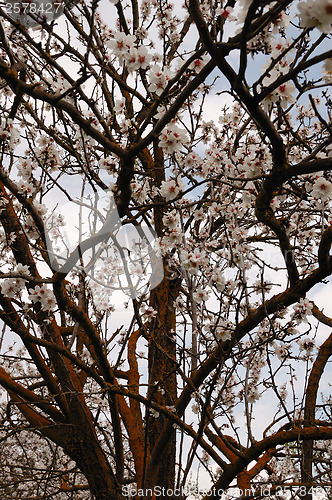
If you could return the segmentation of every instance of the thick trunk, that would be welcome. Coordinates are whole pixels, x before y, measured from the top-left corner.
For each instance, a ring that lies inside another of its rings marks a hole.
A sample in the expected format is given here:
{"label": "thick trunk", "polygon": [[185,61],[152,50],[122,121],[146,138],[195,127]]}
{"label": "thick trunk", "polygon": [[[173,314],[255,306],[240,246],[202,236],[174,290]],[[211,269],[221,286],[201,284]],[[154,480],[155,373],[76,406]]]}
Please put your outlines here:
{"label": "thick trunk", "polygon": [[[152,401],[164,406],[172,407],[176,399],[176,350],[174,338],[175,332],[175,318],[174,299],[177,291],[172,286],[172,282],[168,280],[166,276],[161,284],[152,292],[151,301],[152,306],[158,313],[150,333],[149,350],[149,395]],[[169,434],[169,440],[162,458],[157,475],[157,485],[165,490],[174,488],[176,447],[176,442],[175,429]],[[156,418],[152,415],[148,421],[148,439],[151,451],[158,439],[166,421],[166,417],[161,414]],[[162,499],[167,496],[161,496]]]}
{"label": "thick trunk", "polygon": [[[332,334],[331,334],[321,346],[316,359],[313,365],[308,381],[304,412],[304,426],[312,426],[315,422],[315,413],[317,401],[317,397],[320,381],[325,369],[326,365],[332,354]],[[308,440],[303,442],[302,449],[303,458],[302,459],[302,482],[308,487],[306,493],[303,498],[305,500],[312,500],[313,496],[312,492],[314,483],[313,482],[313,470],[312,472],[314,453],[314,440]],[[325,317],[320,317],[321,320],[326,318]],[[322,316],[322,313],[317,312]]]}
{"label": "thick trunk", "polygon": [[122,497],[121,492],[121,488],[117,483],[114,477],[113,472],[109,466],[98,444],[94,443],[87,445],[84,443],[80,443],[80,445],[77,449],[77,455],[75,460],[86,478],[90,488],[91,493],[96,500],[120,500]]}
{"label": "thick trunk", "polygon": [[[176,316],[174,302],[179,292],[179,281],[170,279],[167,269],[167,262],[165,258],[164,268],[165,275],[163,280],[157,287],[152,290],[150,298],[150,305],[157,311],[157,315],[151,325],[149,333],[149,351],[148,355],[149,387],[148,394],[151,400],[163,406],[173,407],[177,397],[176,380],[176,344],[175,340],[176,322]],[[168,438],[168,442],[160,459],[156,465],[157,469],[153,475],[155,479],[145,477],[144,485],[157,486],[166,490],[174,489],[176,450],[176,434],[173,426]],[[148,443],[151,454],[165,425],[166,417],[161,414],[157,415],[152,413],[148,419],[147,425]],[[147,161],[147,169],[150,168],[158,186],[165,180],[165,166],[163,153],[155,140],[154,147],[154,162]],[[156,233],[160,238],[165,234],[165,230],[163,218],[165,209],[162,205],[154,209],[154,220]],[[159,495],[158,498],[170,498],[166,495]]]}

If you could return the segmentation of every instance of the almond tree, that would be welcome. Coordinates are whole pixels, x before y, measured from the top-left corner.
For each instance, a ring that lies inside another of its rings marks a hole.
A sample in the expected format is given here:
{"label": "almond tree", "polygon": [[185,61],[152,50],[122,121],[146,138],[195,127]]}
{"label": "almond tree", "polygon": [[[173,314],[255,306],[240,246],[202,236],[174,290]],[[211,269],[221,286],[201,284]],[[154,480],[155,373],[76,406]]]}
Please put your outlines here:
{"label": "almond tree", "polygon": [[332,239],[330,198],[332,193],[331,102],[328,91],[332,78],[331,22],[331,0],[265,2],[197,0],[175,5],[166,0],[139,0],[85,3],[81,0],[69,5],[50,4],[11,3],[0,9],[1,147],[0,183],[1,201],[1,234],[0,315],[2,322],[0,382],[7,395],[1,398],[1,498],[186,498],[189,493],[198,498],[257,498],[312,498],[315,491],[327,499],[331,485],[331,401],[325,382],[332,349],[331,319],[324,307],[332,266],[330,251]]}

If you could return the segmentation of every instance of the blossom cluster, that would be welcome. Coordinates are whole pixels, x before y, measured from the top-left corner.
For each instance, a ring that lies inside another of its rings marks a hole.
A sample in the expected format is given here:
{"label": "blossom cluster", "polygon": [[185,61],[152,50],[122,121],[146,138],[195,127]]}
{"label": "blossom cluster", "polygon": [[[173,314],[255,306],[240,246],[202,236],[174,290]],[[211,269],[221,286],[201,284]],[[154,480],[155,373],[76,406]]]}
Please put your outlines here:
{"label": "blossom cluster", "polygon": [[150,63],[152,58],[146,47],[142,46],[136,47],[136,36],[127,34],[127,35],[123,32],[119,31],[119,32],[114,33],[114,38],[109,40],[107,44],[112,54],[118,58],[120,64],[125,64],[129,72],[134,72],[140,69],[146,70]]}
{"label": "blossom cluster", "polygon": [[300,2],[298,6],[300,21],[301,26],[308,28],[316,27],[322,32],[327,34],[331,32],[332,20],[332,4],[331,0],[307,0],[304,2]]}
{"label": "blossom cluster", "polygon": [[311,315],[312,310],[313,306],[311,302],[308,299],[304,298],[305,299],[300,299],[299,303],[292,307],[294,311],[292,315],[291,318],[298,324],[306,320],[307,316]]}
{"label": "blossom cluster", "polygon": [[175,123],[171,123],[162,131],[159,142],[159,146],[164,149],[166,153],[172,153],[179,152],[188,141],[186,133],[183,129],[180,129]]}
{"label": "blossom cluster", "polygon": [[52,312],[56,306],[56,301],[52,291],[44,284],[40,286],[38,285],[32,289],[30,289],[29,299],[33,304],[39,303],[44,311]]}
{"label": "blossom cluster", "polygon": [[165,89],[172,75],[170,68],[166,67],[161,69],[159,65],[155,65],[150,69],[149,76],[150,83],[149,87],[149,91],[158,95],[161,95]]}
{"label": "blossom cluster", "polygon": [[8,119],[4,124],[0,123],[0,139],[5,142],[6,146],[12,149],[20,143],[20,133],[16,126],[15,126],[13,121],[12,119]]}

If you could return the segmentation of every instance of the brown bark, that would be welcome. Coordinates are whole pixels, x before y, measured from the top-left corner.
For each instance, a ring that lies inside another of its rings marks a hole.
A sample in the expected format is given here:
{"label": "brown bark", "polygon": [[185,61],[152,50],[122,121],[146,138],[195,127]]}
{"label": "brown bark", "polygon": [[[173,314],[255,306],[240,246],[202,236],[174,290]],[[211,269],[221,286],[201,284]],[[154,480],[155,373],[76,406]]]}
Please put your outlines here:
{"label": "brown bark", "polygon": [[[171,406],[175,404],[177,396],[176,381],[176,343],[174,338],[176,327],[176,319],[174,302],[178,293],[177,282],[170,280],[164,265],[165,275],[163,281],[151,291],[150,305],[158,313],[152,322],[148,333],[149,337],[149,360],[148,364],[149,378],[149,385],[148,398],[161,405]],[[174,489],[175,473],[176,443],[175,429],[171,426],[168,436],[167,443],[158,461],[155,465],[155,484],[151,484],[151,477],[145,477],[145,482],[149,487],[157,485],[166,489]],[[157,419],[150,415],[147,421],[147,428],[149,448],[152,452],[167,420],[164,415],[160,414]],[[165,178],[163,153],[155,143],[154,150],[154,169],[153,174],[159,186]],[[161,237],[164,233],[163,212],[162,207],[157,207],[154,212],[156,234]]]}
{"label": "brown bark", "polygon": [[[304,415],[304,426],[311,426],[315,421],[315,414],[317,399],[317,395],[320,381],[327,363],[332,354],[332,333],[320,347],[319,352],[313,366],[308,380],[308,384],[306,392]],[[313,440],[303,441],[302,450],[303,455],[302,464],[302,481],[309,488],[303,500],[312,500],[313,496],[310,489],[313,484],[312,470],[313,460]]]}
{"label": "brown bark", "polygon": [[312,426],[305,427],[297,426],[289,430],[281,430],[272,435],[261,440],[255,443],[244,452],[242,456],[237,458],[229,468],[229,469],[222,473],[218,480],[214,483],[212,493],[205,496],[203,500],[207,500],[211,498],[215,500],[221,498],[220,492],[229,486],[237,475],[242,472],[247,465],[254,460],[258,459],[262,453],[274,448],[275,446],[296,441],[300,439],[306,441],[332,438],[332,427],[328,426],[310,425]]}
{"label": "brown bark", "polygon": [[[165,277],[161,284],[152,292],[151,306],[159,312],[150,331],[149,348],[149,398],[160,405],[173,406],[176,400],[176,344],[174,340],[175,325],[174,292],[171,287],[171,282]],[[168,441],[159,462],[156,466],[158,471],[156,483],[159,486],[173,489],[175,477],[175,456],[176,446],[175,429],[172,427],[169,432]],[[148,420],[148,440],[150,449],[153,449],[166,422],[166,418],[160,414],[158,418],[150,417]]]}
{"label": "brown bark", "polygon": [[[17,395],[17,391],[15,387],[15,382],[8,380],[4,380],[4,373],[0,384],[5,386],[9,395],[11,396],[12,401],[16,403],[20,411],[31,425],[41,432],[44,435],[63,448],[66,454],[74,460],[85,476],[89,484],[90,490],[97,500],[106,500],[113,497],[116,500],[121,498],[120,490],[115,478],[112,470],[98,442],[94,432],[91,431],[91,427],[87,424],[82,419],[78,420],[76,426],[72,423],[65,423],[55,424],[41,415],[27,402],[22,397]],[[34,400],[35,403],[36,398],[28,398]]]}
{"label": "brown bark", "polygon": [[[228,459],[232,464],[239,456],[233,452],[227,445],[226,440],[224,442],[219,436],[214,434],[208,429],[206,429],[206,433],[209,438],[213,444],[215,444],[218,448]],[[251,477],[247,469],[245,469],[239,473],[237,477],[237,484],[239,488],[243,491],[251,489],[251,483],[250,481]]]}

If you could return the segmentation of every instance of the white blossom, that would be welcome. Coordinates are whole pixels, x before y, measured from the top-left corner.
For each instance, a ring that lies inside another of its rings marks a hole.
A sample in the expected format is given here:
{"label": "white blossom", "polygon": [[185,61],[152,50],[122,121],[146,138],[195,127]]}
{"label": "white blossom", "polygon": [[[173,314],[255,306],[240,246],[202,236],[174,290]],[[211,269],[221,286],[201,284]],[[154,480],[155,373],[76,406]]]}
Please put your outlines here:
{"label": "white blossom", "polygon": [[53,294],[47,287],[44,283],[42,286],[37,285],[35,288],[30,291],[29,300],[30,300],[34,303],[35,303],[39,302],[41,305],[43,310],[50,311],[51,311],[55,308],[56,304],[55,298]]}
{"label": "white blossom", "polygon": [[190,64],[189,69],[193,69],[196,73],[199,73],[204,66],[210,61],[210,57],[208,56],[204,56],[204,55],[195,60]]}
{"label": "white blossom", "polygon": [[294,305],[293,308],[294,312],[291,317],[293,321],[294,319],[297,324],[298,324],[305,320],[309,314],[310,316],[312,311],[313,306],[311,302],[306,298],[301,298],[298,304]]}
{"label": "white blossom", "polygon": [[150,413],[153,418],[158,418],[160,415],[160,413],[156,410],[152,408],[150,408]]}
{"label": "white blossom", "polygon": [[181,129],[174,124],[171,123],[165,128],[161,134],[159,142],[159,146],[163,148],[167,153],[173,153],[178,152],[182,149],[183,145],[187,144],[188,140],[186,133],[183,129]]}
{"label": "white blossom", "polygon": [[304,2],[300,2],[298,6],[300,21],[301,26],[308,28],[316,27],[324,33],[328,34],[331,32],[332,18],[332,0],[307,0]]}
{"label": "white blossom", "polygon": [[215,12],[216,16],[220,16],[226,20],[230,21],[234,21],[236,20],[236,16],[233,14],[234,10],[232,7],[228,7],[226,8],[217,8]]}
{"label": "white blossom", "polygon": [[126,35],[123,31],[119,31],[114,34],[114,38],[108,41],[107,44],[109,48],[112,52],[114,56],[118,57],[120,63],[123,63],[125,59],[129,57],[130,50],[136,41],[136,35]]}
{"label": "white blossom", "polygon": [[182,184],[180,180],[179,179],[173,180],[175,179],[167,181],[163,181],[160,188],[160,194],[167,200],[165,201],[170,201],[177,197],[180,192],[182,188]]}
{"label": "white blossom", "polygon": [[328,199],[332,197],[332,183],[328,181],[323,177],[319,177],[315,182],[313,186],[311,194],[316,198],[320,198],[322,201],[326,201]]}
{"label": "white blossom", "polygon": [[161,95],[166,87],[169,80],[171,76],[171,71],[167,68],[161,69],[157,64],[150,69],[149,76],[150,82],[149,91],[158,95]]}
{"label": "white blossom", "polygon": [[329,59],[328,59],[324,62],[322,70],[323,70],[323,77],[326,83],[332,83],[332,58],[331,58]]}
{"label": "white blossom", "polygon": [[200,303],[207,301],[209,297],[209,292],[206,290],[204,290],[200,287],[198,287],[196,291],[193,293],[193,297],[195,301],[195,302]]}
{"label": "white blossom", "polygon": [[288,346],[284,343],[280,342],[274,344],[274,349],[275,353],[280,360],[282,360],[286,358],[288,354],[289,350]]}

